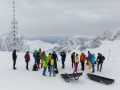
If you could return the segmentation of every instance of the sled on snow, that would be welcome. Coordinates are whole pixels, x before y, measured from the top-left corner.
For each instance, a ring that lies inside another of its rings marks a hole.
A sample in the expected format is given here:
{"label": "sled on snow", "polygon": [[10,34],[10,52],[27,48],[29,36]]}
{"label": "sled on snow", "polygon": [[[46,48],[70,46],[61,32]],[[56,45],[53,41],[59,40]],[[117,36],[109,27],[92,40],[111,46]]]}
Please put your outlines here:
{"label": "sled on snow", "polygon": [[84,75],[82,73],[81,71],[81,73],[73,72],[73,74],[69,74],[65,73],[66,74],[61,74],[61,77],[67,82],[69,82],[70,79],[73,78],[76,80],[78,80],[80,76]]}
{"label": "sled on snow", "polygon": [[112,79],[100,76],[89,73],[87,75],[91,80],[95,81],[106,84],[107,85],[114,83],[114,79]]}

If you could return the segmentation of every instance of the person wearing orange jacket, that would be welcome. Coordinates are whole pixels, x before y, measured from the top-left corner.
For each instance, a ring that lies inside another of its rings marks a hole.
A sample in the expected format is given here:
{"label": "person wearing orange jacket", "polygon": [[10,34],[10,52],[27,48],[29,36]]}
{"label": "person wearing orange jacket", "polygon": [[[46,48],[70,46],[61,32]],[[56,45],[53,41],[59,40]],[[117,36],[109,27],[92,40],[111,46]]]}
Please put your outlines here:
{"label": "person wearing orange jacket", "polygon": [[80,58],[81,66],[81,70],[85,71],[84,70],[84,63],[86,59],[86,55],[83,53],[81,53]]}

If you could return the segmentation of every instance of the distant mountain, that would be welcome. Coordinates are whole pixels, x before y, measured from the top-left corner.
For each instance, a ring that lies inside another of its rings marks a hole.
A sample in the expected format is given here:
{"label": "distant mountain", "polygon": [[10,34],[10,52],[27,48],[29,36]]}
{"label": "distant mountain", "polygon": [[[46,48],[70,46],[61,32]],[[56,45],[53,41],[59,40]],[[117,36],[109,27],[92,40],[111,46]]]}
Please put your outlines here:
{"label": "distant mountain", "polygon": [[82,45],[78,48],[78,50],[83,51],[88,48],[97,48],[101,46],[102,45],[104,40],[114,41],[115,40],[120,40],[120,31],[111,32],[109,31],[103,31],[100,35],[93,40],[91,41],[83,41]]}
{"label": "distant mountain", "polygon": [[29,37],[28,39],[33,41],[34,40],[40,40],[44,42],[53,43],[51,44],[58,43],[56,42],[62,38],[62,36],[37,36],[35,37]]}
{"label": "distant mountain", "polygon": [[48,50],[53,48],[55,45],[56,44],[53,44],[45,42],[38,40],[27,40],[26,42],[26,46],[27,44],[30,48],[30,52],[34,52],[32,51],[37,50],[40,48],[43,50],[41,51],[48,51]]}
{"label": "distant mountain", "polygon": [[[49,43],[38,40],[33,40],[35,41],[29,40],[27,40],[23,35],[17,34],[19,35],[16,35],[17,44],[16,42],[17,45],[16,46],[18,52],[24,52],[28,51],[33,52],[33,50],[36,50],[34,49],[38,50],[40,48],[45,51],[46,51],[54,47],[56,45]],[[0,51],[12,51],[13,47],[13,40],[11,32],[7,33],[6,33],[1,36],[0,41]]]}
{"label": "distant mountain", "polygon": [[70,52],[73,50],[74,50],[79,46],[81,45],[81,42],[75,37],[71,35],[69,36],[65,36],[60,40],[57,42],[57,46],[50,50],[53,51],[59,52],[59,53],[64,51],[69,53]]}
{"label": "distant mountain", "polygon": [[111,32],[109,31],[103,31],[99,36],[95,38],[87,37],[82,37],[78,36],[80,37],[76,36],[78,37],[72,36],[68,36],[64,37],[60,40],[57,42],[57,46],[50,50],[54,51],[53,50],[57,52],[61,52],[64,51],[69,53],[70,52],[77,49],[78,50],[83,51],[87,49],[91,49],[90,48],[92,49],[100,47],[103,43],[104,40],[114,41],[115,40],[120,40],[120,31]]}

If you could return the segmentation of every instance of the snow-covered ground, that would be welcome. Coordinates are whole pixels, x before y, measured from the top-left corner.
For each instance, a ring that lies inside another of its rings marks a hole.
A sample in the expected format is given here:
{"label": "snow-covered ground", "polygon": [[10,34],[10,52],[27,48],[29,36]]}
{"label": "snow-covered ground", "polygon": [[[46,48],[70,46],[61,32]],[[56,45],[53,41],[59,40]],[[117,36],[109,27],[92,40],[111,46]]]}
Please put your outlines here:
{"label": "snow-covered ground", "polygon": [[[119,58],[120,58],[119,52],[120,50],[119,45],[120,47],[120,41],[117,41],[117,40],[113,42],[111,41],[104,41],[104,43],[100,48],[94,49],[89,49],[90,52],[91,50],[91,53],[95,53],[97,55],[98,52],[103,53],[101,54],[105,55],[106,59],[104,62],[102,72],[99,72],[95,71],[95,73],[94,74],[110,78],[115,79],[115,83],[108,85],[107,85],[90,80],[86,75],[86,72],[90,72],[93,70],[89,70],[86,68],[87,69],[83,72],[83,76],[80,77],[77,81],[73,79],[68,83],[67,83],[59,76],[64,72],[59,71],[59,74],[54,77],[49,77],[49,73],[47,71],[47,76],[43,76],[42,73],[43,69],[38,70],[40,71],[33,72],[32,69],[34,61],[34,60],[31,53],[31,59],[29,64],[29,68],[30,70],[28,71],[25,69],[26,65],[24,58],[24,54],[26,53],[17,53],[18,58],[16,64],[17,70],[13,70],[12,67],[13,62],[12,59],[12,53],[10,52],[0,52],[0,74],[0,90],[120,90],[120,62]],[[70,54],[72,53],[68,53],[66,58],[65,67],[66,67],[63,71],[68,73],[72,73],[73,71],[72,67],[71,66],[71,61]],[[58,68],[61,69],[61,62],[58,62]],[[109,50],[111,50],[110,53],[110,58],[108,61]],[[79,71],[77,72],[82,72],[80,69],[80,63],[78,69]],[[80,56],[81,52],[80,51],[76,51]],[[89,51],[87,50],[83,52],[87,55],[87,51]],[[61,59],[59,55],[58,54],[59,60]],[[49,48],[49,45],[46,46]],[[95,70],[96,70],[96,66],[95,65]]]}

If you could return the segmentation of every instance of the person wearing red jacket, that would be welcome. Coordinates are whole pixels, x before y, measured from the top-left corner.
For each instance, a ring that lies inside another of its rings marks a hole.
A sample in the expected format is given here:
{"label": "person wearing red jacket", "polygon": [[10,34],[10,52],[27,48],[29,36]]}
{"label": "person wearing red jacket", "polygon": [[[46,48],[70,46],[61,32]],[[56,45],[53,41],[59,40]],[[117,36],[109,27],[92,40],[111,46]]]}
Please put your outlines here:
{"label": "person wearing red jacket", "polygon": [[26,69],[29,70],[28,68],[28,64],[30,60],[30,57],[29,52],[28,50],[24,57],[25,59],[26,65]]}
{"label": "person wearing red jacket", "polygon": [[83,53],[81,53],[80,58],[81,66],[81,70],[85,71],[84,70],[84,63],[86,59],[86,55]]}

